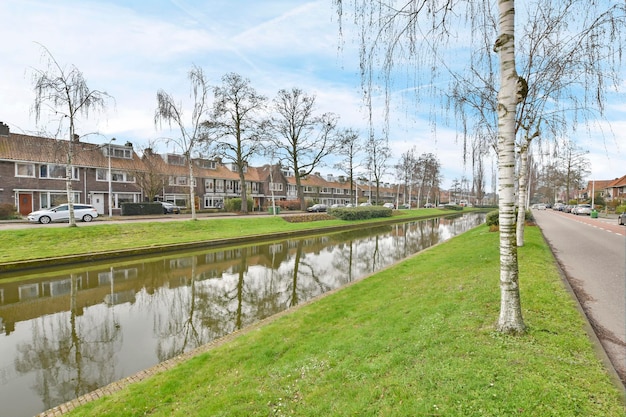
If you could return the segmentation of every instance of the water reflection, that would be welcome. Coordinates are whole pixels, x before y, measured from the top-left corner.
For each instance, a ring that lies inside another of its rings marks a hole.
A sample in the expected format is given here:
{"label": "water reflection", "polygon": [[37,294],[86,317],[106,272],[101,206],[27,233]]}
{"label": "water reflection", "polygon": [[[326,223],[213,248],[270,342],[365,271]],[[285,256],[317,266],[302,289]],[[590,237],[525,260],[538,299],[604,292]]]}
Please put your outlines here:
{"label": "water reflection", "polygon": [[108,264],[92,264],[67,271],[41,272],[10,283],[0,283],[0,415],[31,416],[160,362],[190,350],[369,274],[410,255],[449,238],[483,222],[485,216],[474,214],[378,227],[300,239],[278,241],[267,244],[188,253],[171,256]]}

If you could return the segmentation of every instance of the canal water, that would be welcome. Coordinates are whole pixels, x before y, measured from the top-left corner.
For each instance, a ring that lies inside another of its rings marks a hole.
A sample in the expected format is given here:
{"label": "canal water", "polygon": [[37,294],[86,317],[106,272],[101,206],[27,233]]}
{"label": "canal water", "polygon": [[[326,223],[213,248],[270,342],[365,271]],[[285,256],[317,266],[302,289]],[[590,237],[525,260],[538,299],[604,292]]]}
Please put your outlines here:
{"label": "canal water", "polygon": [[454,216],[295,239],[123,261],[85,264],[65,270],[39,271],[22,276],[0,280],[0,417],[29,417],[188,351],[327,292],[362,278],[395,262],[466,231],[484,222],[485,214],[470,213]]}

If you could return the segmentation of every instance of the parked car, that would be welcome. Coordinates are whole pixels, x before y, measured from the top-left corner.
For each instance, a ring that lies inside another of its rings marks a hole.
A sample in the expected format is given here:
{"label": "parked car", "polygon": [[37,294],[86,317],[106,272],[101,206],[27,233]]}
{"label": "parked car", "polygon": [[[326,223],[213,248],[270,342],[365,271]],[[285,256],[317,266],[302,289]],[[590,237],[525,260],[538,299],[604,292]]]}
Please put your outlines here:
{"label": "parked car", "polygon": [[591,213],[592,209],[590,204],[578,204],[573,210],[572,208],[572,213],[578,215],[591,215]]}
{"label": "parked car", "polygon": [[426,203],[425,205],[424,203],[424,208],[434,208],[434,205],[431,203]]}
{"label": "parked car", "polygon": [[168,202],[162,202],[164,201],[160,202],[163,208],[163,213],[166,214],[180,214],[180,208],[172,203]]}
{"label": "parked car", "polygon": [[340,203],[335,203],[337,204],[333,204],[332,203],[331,208],[337,208],[346,207],[345,205]]}
{"label": "parked car", "polygon": [[[46,224],[58,221],[69,221],[69,204],[62,204],[54,207],[38,210],[30,213],[27,217],[30,222],[38,222],[42,224]],[[85,222],[90,222],[98,216],[97,210],[91,205],[79,204],[73,204],[75,219],[84,221]]]}
{"label": "parked car", "polygon": [[538,204],[534,207],[538,210],[546,210],[546,205],[542,204]]}
{"label": "parked car", "polygon": [[618,225],[626,225],[626,211],[625,213],[621,213],[618,217]]}
{"label": "parked car", "polygon": [[368,206],[372,206],[373,205],[369,202],[364,202],[358,205],[362,207]]}
{"label": "parked car", "polygon": [[394,209],[395,207],[396,206],[392,203],[386,203],[382,205],[384,206],[382,207],[391,208],[389,209]]}
{"label": "parked car", "polygon": [[327,210],[327,205],[323,204],[314,204],[314,205],[308,208],[307,209],[308,212],[326,212]]}

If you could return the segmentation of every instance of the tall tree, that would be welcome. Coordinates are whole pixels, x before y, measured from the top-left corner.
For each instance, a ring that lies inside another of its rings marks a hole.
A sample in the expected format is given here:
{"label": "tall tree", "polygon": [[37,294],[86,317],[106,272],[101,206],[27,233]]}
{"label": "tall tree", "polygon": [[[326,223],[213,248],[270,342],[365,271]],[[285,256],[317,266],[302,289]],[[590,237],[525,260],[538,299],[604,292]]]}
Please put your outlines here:
{"label": "tall tree", "polygon": [[355,171],[360,165],[357,160],[361,144],[360,138],[358,132],[352,129],[343,129],[338,136],[338,153],[343,159],[335,165],[335,168],[339,169],[347,175],[350,186],[351,201],[354,196],[353,204],[357,206],[358,200],[358,195],[354,189],[355,183]]}
{"label": "tall tree", "polygon": [[[384,176],[386,175],[388,167],[388,161],[391,156],[391,151],[386,138],[380,137],[377,138],[372,135],[368,139],[365,146],[367,154],[366,163],[367,169],[370,175],[370,182],[372,177],[374,179],[376,195],[375,202],[377,205],[380,200],[380,185]],[[370,192],[370,202],[372,197]]]}
{"label": "tall tree", "polygon": [[163,90],[157,90],[157,105],[154,118],[155,127],[161,127],[164,121],[171,128],[173,124],[180,130],[180,137],[166,139],[180,147],[185,158],[188,170],[189,181],[189,190],[192,220],[197,220],[196,207],[195,184],[193,153],[204,139],[202,135],[201,126],[202,121],[206,116],[209,106],[208,100],[210,92],[210,88],[202,69],[194,65],[188,73],[191,88],[190,95],[193,100],[193,107],[190,124],[186,123],[183,112],[182,103],[177,103],[171,95]]}
{"label": "tall tree", "polygon": [[403,199],[403,203],[411,205],[411,201],[412,187],[414,183],[414,178],[417,164],[416,155],[416,147],[412,147],[403,153],[402,153],[395,167],[396,171],[396,175],[400,183],[402,183],[404,187]]}
{"label": "tall tree", "polygon": [[72,184],[74,169],[73,165],[76,141],[78,137],[75,130],[77,118],[80,114],[88,118],[90,111],[99,111],[105,109],[105,99],[111,98],[106,92],[90,89],[81,71],[73,65],[68,68],[61,66],[51,53],[45,46],[41,45],[42,55],[46,63],[46,70],[34,69],[32,78],[35,92],[35,100],[33,108],[36,121],[40,121],[43,109],[49,106],[53,114],[62,116],[59,124],[60,130],[64,121],[68,120],[68,143],[66,157],[66,191],[69,210],[69,227],[76,227],[74,211],[74,195]]}
{"label": "tall tree", "polygon": [[313,172],[322,162],[324,158],[336,151],[339,143],[336,133],[337,116],[331,113],[316,114],[315,95],[309,95],[296,87],[289,90],[281,89],[273,101],[273,109],[275,113],[270,122],[270,129],[273,133],[273,141],[279,152],[283,165],[293,170],[296,183],[298,197],[302,210],[306,210],[306,203],[301,183],[302,179]]}
{"label": "tall tree", "polygon": [[570,141],[566,141],[557,155],[557,159],[565,182],[566,196],[568,200],[573,199],[575,196],[574,190],[577,190],[582,187],[585,176],[589,174],[589,161],[586,156],[589,152],[582,149]]}
{"label": "tall tree", "polygon": [[240,184],[240,193],[242,201],[241,212],[247,215],[248,209],[247,201],[248,191],[245,176],[248,166],[248,162],[251,158],[262,150],[263,125],[262,114],[266,107],[267,99],[258,93],[251,85],[250,81],[235,73],[227,73],[222,78],[222,85],[214,88],[214,102],[212,112],[209,119],[203,123],[207,140],[215,141],[217,154],[225,160],[230,161],[238,172]]}

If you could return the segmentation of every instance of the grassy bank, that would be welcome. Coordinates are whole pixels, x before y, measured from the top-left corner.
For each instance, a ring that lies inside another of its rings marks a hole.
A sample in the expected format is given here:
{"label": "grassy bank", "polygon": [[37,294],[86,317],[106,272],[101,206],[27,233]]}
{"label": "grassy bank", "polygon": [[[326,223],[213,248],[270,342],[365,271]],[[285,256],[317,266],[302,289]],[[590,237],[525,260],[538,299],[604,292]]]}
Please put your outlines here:
{"label": "grassy bank", "polygon": [[[197,221],[186,220],[161,222],[133,222],[112,224],[104,222],[100,224],[86,226],[79,223],[77,227],[49,227],[45,226],[15,230],[0,230],[0,263],[28,260],[89,253],[184,243],[256,235],[265,235],[271,233],[307,230],[327,227],[363,223],[357,221],[327,220],[310,222],[292,223],[285,221],[282,217],[250,215],[227,218],[204,218]],[[436,209],[422,209],[396,212],[395,219],[406,219],[453,214],[455,213]],[[390,220],[388,218],[364,221],[370,223]]]}
{"label": "grassy bank", "polygon": [[551,254],[538,229],[530,226],[526,232],[527,244],[519,252],[523,309],[529,333],[520,337],[503,336],[493,331],[499,308],[498,236],[482,226],[362,281],[302,307],[201,354],[183,364],[74,410],[69,416],[376,416],[623,416],[626,411],[619,392],[595,354],[584,329],[584,322],[562,283]]}

